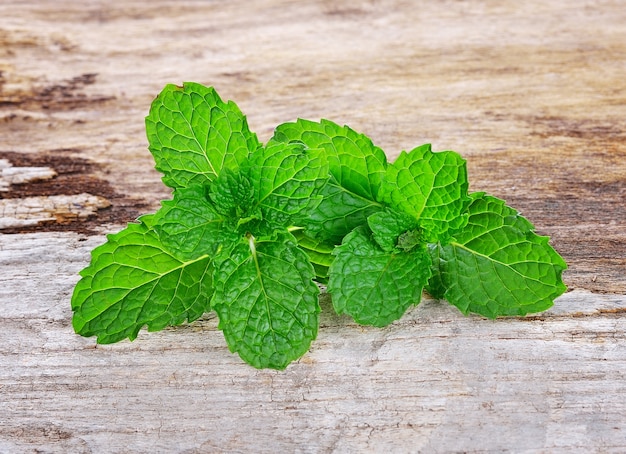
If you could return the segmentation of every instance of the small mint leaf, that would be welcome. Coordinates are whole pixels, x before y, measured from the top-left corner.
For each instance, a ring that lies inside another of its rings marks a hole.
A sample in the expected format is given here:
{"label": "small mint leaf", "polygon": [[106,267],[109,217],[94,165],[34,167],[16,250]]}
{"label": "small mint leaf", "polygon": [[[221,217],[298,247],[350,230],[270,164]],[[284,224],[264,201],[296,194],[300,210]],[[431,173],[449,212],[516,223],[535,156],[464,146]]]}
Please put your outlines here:
{"label": "small mint leaf", "polygon": [[445,298],[465,314],[472,312],[489,317],[521,315],[545,310],[552,306],[553,300],[567,290],[561,279],[562,271],[566,269],[566,264],[559,254],[548,244],[548,238],[534,234],[534,226],[501,200],[483,193],[474,193],[468,210],[469,218],[467,225],[455,233],[452,241],[444,246],[439,245],[430,248],[437,281],[430,286],[436,295],[441,293],[441,289],[445,287]]}
{"label": "small mint leaf", "polygon": [[256,210],[255,189],[250,181],[243,172],[229,169],[223,169],[219,176],[209,185],[208,196],[213,203],[217,211],[228,218],[232,221],[236,220],[245,221],[254,218],[261,218],[260,210]]}
{"label": "small mint leaf", "polygon": [[450,151],[433,153],[429,144],[415,148],[410,153],[402,152],[395,162],[387,167],[387,171],[383,185],[383,198],[384,202],[400,211],[415,216],[424,232],[424,240],[430,242],[446,242],[450,231],[461,228],[467,221],[467,216],[464,212],[469,200],[467,195],[468,183],[465,162],[457,153]]}
{"label": "small mint leaf", "polygon": [[196,184],[201,185],[214,179],[220,172],[222,168],[234,168],[242,164],[260,145],[256,135],[250,131],[245,117],[233,102],[223,102],[212,87],[206,87],[196,83],[185,83],[182,87],[167,85],[153,102],[149,114],[146,118],[146,129],[150,150],[156,162],[156,169],[164,173],[163,182],[168,186],[174,188],[185,187]]}
{"label": "small mint leaf", "polygon": [[164,248],[155,232],[148,224],[152,223],[152,216],[144,216],[139,224],[129,224],[127,228],[116,234],[108,236],[107,242],[93,250],[91,264],[80,273],[82,277],[75,287],[71,302],[74,313],[72,323],[76,332],[84,336],[97,336],[98,343],[113,343],[126,338],[135,339],[140,329],[147,325],[149,331],[157,331],[167,326],[195,320],[209,309],[209,301],[213,291],[211,276],[212,272],[211,259],[206,255],[185,261],[178,258]]}
{"label": "small mint leaf", "polygon": [[276,241],[258,241],[250,234],[225,255],[216,267],[215,276],[216,289],[211,305],[218,312],[219,323],[231,351],[238,353],[243,360],[257,368],[283,369],[292,361],[305,354],[317,334],[319,321],[318,286],[313,282],[314,271],[304,252],[298,248],[294,238],[290,234],[279,235]]}
{"label": "small mint leaf", "polygon": [[389,208],[383,210],[368,217],[367,222],[372,232],[374,239],[381,248],[387,252],[391,252],[399,248],[407,252],[420,244],[420,239],[417,220],[413,217]]}
{"label": "small mint leaf", "polygon": [[345,237],[341,246],[336,247],[333,253],[335,258],[330,267],[328,288],[336,312],[349,314],[360,324],[383,327],[400,318],[411,305],[416,305],[420,302],[422,291],[430,276],[430,258],[425,248],[416,248],[408,252],[387,252],[380,248],[370,235],[366,227],[362,226],[356,229]]}

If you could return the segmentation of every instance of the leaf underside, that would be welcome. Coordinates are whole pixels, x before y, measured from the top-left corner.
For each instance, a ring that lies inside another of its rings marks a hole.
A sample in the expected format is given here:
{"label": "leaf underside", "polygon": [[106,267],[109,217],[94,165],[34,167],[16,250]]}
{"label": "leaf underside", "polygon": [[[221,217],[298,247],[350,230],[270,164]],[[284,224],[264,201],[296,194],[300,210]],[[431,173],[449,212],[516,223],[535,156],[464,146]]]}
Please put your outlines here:
{"label": "leaf underside", "polygon": [[329,275],[329,268],[332,263],[333,259],[332,253],[334,249],[334,245],[326,243],[310,237],[305,234],[301,229],[293,232],[294,237],[298,240],[298,245],[307,255],[315,270],[316,280],[321,283],[326,283]]}

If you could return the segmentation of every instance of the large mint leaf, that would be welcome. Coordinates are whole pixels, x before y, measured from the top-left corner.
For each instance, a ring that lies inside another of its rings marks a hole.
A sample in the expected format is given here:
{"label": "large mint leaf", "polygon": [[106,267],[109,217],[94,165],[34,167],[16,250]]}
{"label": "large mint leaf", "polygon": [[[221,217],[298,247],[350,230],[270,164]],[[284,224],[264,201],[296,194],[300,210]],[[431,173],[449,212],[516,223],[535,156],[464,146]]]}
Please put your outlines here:
{"label": "large mint leaf", "polygon": [[231,219],[218,212],[211,201],[207,198],[205,188],[200,186],[193,186],[175,190],[173,200],[164,201],[161,208],[153,217],[154,228],[165,248],[175,256],[183,260],[192,260],[204,255],[215,256],[222,246],[233,244],[239,236],[236,232]]}
{"label": "large mint leaf", "polygon": [[319,321],[318,286],[313,282],[314,271],[305,253],[297,247],[295,240],[290,234],[282,234],[276,240],[257,241],[250,235],[226,254],[216,268],[215,283],[216,290],[211,304],[220,317],[219,326],[223,331],[230,349],[240,355],[243,360],[258,368],[284,369],[289,363],[303,355],[317,335]]}
{"label": "large mint leaf", "polygon": [[420,303],[422,291],[431,274],[431,260],[425,248],[416,248],[408,252],[386,252],[378,246],[365,226],[356,229],[345,237],[342,245],[337,247],[333,253],[335,258],[330,267],[328,289],[332,297],[333,305],[338,314],[345,313],[350,315],[360,324],[379,326],[385,326],[401,317],[410,306]]}
{"label": "large mint leaf", "polygon": [[347,126],[340,126],[330,121],[322,119],[319,123],[307,120],[300,119],[296,122],[281,124],[276,129],[272,141],[287,142],[301,142],[310,148],[323,148],[328,159],[330,172],[341,186],[361,197],[374,201],[378,201],[378,195],[387,163],[385,154],[380,148],[375,146],[367,136],[358,133]]}
{"label": "large mint leaf", "polygon": [[318,191],[325,185],[328,178],[328,164],[321,149],[310,149],[299,143],[271,143],[265,148],[257,151],[251,158],[246,168],[248,176],[254,188],[255,197],[264,219],[276,226],[285,227],[292,223],[297,223],[309,216],[309,211],[319,203]]}
{"label": "large mint leaf", "polygon": [[429,144],[415,148],[410,153],[402,152],[395,162],[387,167],[387,172],[383,185],[384,190],[383,199],[389,205],[418,219],[424,232],[424,239],[429,242],[446,241],[449,231],[461,228],[467,221],[467,215],[463,213],[469,200],[467,195],[468,183],[465,161],[457,153],[450,151],[433,153]]}
{"label": "large mint leaf", "polygon": [[233,102],[223,102],[212,87],[206,87],[196,83],[186,83],[181,87],[168,84],[153,102],[149,114],[146,118],[146,126],[149,148],[155,159],[157,170],[164,173],[163,182],[168,186],[174,188],[185,187],[195,184],[203,184],[215,178],[223,167],[235,167],[245,161],[251,152],[255,151],[260,145],[255,134],[250,131],[245,117]]}
{"label": "large mint leaf", "polygon": [[552,306],[553,300],[567,290],[561,279],[562,271],[566,269],[566,264],[559,254],[548,244],[548,238],[534,234],[534,227],[515,210],[505,205],[504,201],[481,193],[474,193],[468,210],[469,214],[468,225],[454,234],[454,238],[447,246],[432,245],[431,249],[436,278],[432,286],[435,294],[441,294],[441,290],[445,288],[445,298],[465,314],[471,312],[494,318],[501,315],[510,316],[543,311]]}
{"label": "large mint leaf", "polygon": [[212,270],[210,257],[206,255],[187,261],[177,258],[163,247],[157,235],[147,224],[153,222],[150,216],[142,218],[142,223],[129,225],[119,233],[107,236],[109,241],[93,250],[91,264],[80,273],[82,278],[76,286],[72,297],[73,325],[76,332],[84,336],[97,336],[98,343],[113,343],[128,337],[132,341],[145,324],[150,331],[157,331],[169,325],[176,325],[196,319],[209,309],[209,301],[213,292],[211,275]]}

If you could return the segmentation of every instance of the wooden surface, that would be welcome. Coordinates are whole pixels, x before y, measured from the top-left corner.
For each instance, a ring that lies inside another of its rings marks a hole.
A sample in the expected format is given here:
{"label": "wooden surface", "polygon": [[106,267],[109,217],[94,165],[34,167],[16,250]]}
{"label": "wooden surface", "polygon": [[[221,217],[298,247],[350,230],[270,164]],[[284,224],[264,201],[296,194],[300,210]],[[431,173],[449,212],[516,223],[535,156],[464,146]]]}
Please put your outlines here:
{"label": "wooden surface", "polygon": [[[123,1],[116,2],[3,0],[0,11],[0,452],[504,452],[626,452],[626,9],[623,1],[360,1]],[[393,158],[401,151],[429,141],[435,150],[454,149],[467,158],[472,190],[487,190],[524,212],[570,264],[564,278],[570,289],[548,313],[494,321],[464,316],[448,305],[428,300],[386,329],[364,328],[334,314],[323,300],[322,326],[310,352],[283,372],[254,370],[229,353],[212,313],[196,323],[155,333],[142,332],[137,340],[103,347],[72,333],[69,299],[79,271],[88,264],[90,250],[137,215],[154,209],[167,194],[148,152],[143,121],[151,101],[165,84],[184,81],[214,85],[223,98],[234,100],[248,116],[250,126],[265,142],[276,124],[298,118],[328,118],[366,133]]]}

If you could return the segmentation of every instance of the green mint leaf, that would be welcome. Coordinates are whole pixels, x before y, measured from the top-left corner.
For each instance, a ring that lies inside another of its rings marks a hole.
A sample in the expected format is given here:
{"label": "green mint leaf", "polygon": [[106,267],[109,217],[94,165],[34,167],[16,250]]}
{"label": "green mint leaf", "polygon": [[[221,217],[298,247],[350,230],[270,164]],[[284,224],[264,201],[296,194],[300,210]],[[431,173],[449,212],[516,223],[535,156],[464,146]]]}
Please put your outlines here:
{"label": "green mint leaf", "polygon": [[213,203],[217,211],[232,220],[237,220],[241,224],[251,219],[261,219],[261,213],[256,206],[255,189],[252,183],[242,171],[235,171],[225,168],[220,174],[209,186],[208,197]]}
{"label": "green mint leaf", "polygon": [[320,201],[317,194],[327,181],[328,175],[328,166],[324,155],[321,150],[308,148],[298,143],[271,143],[265,148],[257,151],[251,158],[246,170],[255,190],[255,198],[265,219],[277,227],[286,227],[308,217],[308,211]]}
{"label": "green mint leaf", "polygon": [[480,193],[474,193],[468,210],[469,214],[468,224],[454,235],[454,239],[446,246],[436,245],[431,246],[433,264],[438,281],[432,286],[436,295],[445,287],[445,298],[465,314],[471,312],[489,317],[521,315],[545,310],[552,306],[553,300],[567,290],[561,279],[562,271],[566,269],[566,264],[559,254],[548,244],[548,238],[536,235],[532,224],[499,199]]}
{"label": "green mint leaf", "polygon": [[385,208],[384,210],[376,213],[368,217],[367,222],[372,232],[374,239],[381,248],[388,253],[399,249],[409,251],[420,244],[420,237],[417,220],[411,216],[399,212],[390,208]]}
{"label": "green mint leaf", "polygon": [[334,252],[335,258],[330,267],[329,274],[328,292],[332,295],[333,306],[338,314],[345,313],[351,315],[357,323],[382,327],[400,318],[410,306],[420,303],[422,290],[431,275],[429,255],[425,248],[416,248],[408,252],[386,252],[377,245],[366,227],[362,226],[356,229],[345,237],[341,246],[336,247]]}
{"label": "green mint leaf", "polygon": [[334,244],[340,244],[344,236],[358,226],[366,223],[369,216],[382,209],[380,204],[362,197],[351,192],[340,185],[332,175],[327,183],[320,191],[321,200],[316,206],[312,207],[306,218],[301,221],[301,225],[306,231],[309,236],[314,237],[323,242]]}
{"label": "green mint leaf", "polygon": [[150,226],[153,217],[144,215],[139,224],[129,224],[127,228],[116,234],[107,236],[109,241],[93,250],[91,264],[80,273],[82,277],[76,286],[72,297],[73,325],[76,332],[84,336],[97,336],[98,343],[112,343],[127,338],[133,340],[144,325],[151,331],[157,331],[169,325],[176,325],[196,319],[209,309],[209,301],[213,292],[211,276],[212,268],[209,256],[202,256],[186,261],[179,259],[163,248],[158,236]]}
{"label": "green mint leaf", "polygon": [[275,240],[262,241],[248,235],[227,254],[215,268],[215,292],[211,305],[218,312],[219,323],[231,351],[238,353],[243,360],[257,368],[283,369],[292,361],[303,355],[317,335],[319,321],[318,286],[313,282],[314,271],[304,252],[298,248],[295,239],[289,234],[282,234]]}
{"label": "green mint leaf", "polygon": [[229,218],[219,213],[207,197],[205,188],[200,186],[192,186],[175,190],[173,200],[162,202],[162,207],[153,217],[154,228],[158,235],[163,246],[175,256],[182,260],[192,260],[204,255],[215,256],[224,245],[234,243],[239,238]]}
{"label": "green mint leaf", "polygon": [[223,102],[213,88],[194,83],[186,83],[181,87],[168,84],[153,102],[149,114],[146,118],[146,129],[150,150],[156,162],[156,169],[164,173],[163,182],[168,186],[174,188],[185,187],[196,184],[202,185],[214,179],[224,167],[236,167],[245,161],[251,153],[261,146],[255,134],[250,131],[245,117],[233,102]]}
{"label": "green mint leaf", "polygon": [[425,289],[434,299],[444,299],[446,290],[442,277],[441,268],[440,270],[439,264],[442,259],[441,252],[442,248],[440,243],[432,243],[427,245],[432,264],[432,274],[425,288]]}
{"label": "green mint leaf", "polygon": [[365,223],[368,216],[381,209],[379,194],[387,163],[385,153],[373,144],[370,139],[346,126],[342,127],[328,120],[318,122],[300,119],[294,123],[286,123],[277,127],[271,142],[300,142],[311,148],[322,148],[328,159],[330,178],[327,184],[321,191],[321,200],[302,224],[308,234],[322,241],[339,244],[344,236],[356,227]]}
{"label": "green mint leaf", "polygon": [[347,126],[340,126],[330,121],[322,119],[319,123],[307,120],[300,119],[294,123],[286,123],[277,127],[272,141],[283,142],[300,142],[311,148],[322,148],[325,152],[328,159],[330,173],[340,185],[356,195],[372,201],[378,201],[381,183],[384,176],[387,163],[386,156],[382,150],[374,145],[368,137],[353,130]]}
{"label": "green mint leaf", "polygon": [[150,149],[165,184],[173,189],[173,199],[162,203],[162,208],[114,235],[93,251],[90,265],[84,269],[72,295],[73,327],[82,336],[97,336],[99,344],[135,338],[142,326],[151,331],[193,320],[212,308],[216,310],[229,348],[254,367],[282,369],[305,353],[317,334],[319,319],[318,282],[327,283],[336,312],[350,315],[359,323],[383,327],[401,317],[410,305],[420,302],[423,287],[437,298],[446,298],[464,313],[474,312],[489,317],[544,311],[567,289],[560,278],[566,264],[548,243],[548,238],[535,235],[533,225],[500,200],[480,192],[469,196],[465,161],[453,151],[433,153],[429,144],[418,147],[389,164],[383,151],[364,135],[329,121],[300,120],[278,126],[266,148],[249,129],[245,117],[233,102],[223,102],[213,88],[187,82],[181,87],[168,84],[153,102],[145,123]]}
{"label": "green mint leaf", "polygon": [[424,239],[429,242],[446,241],[449,235],[449,231],[461,228],[467,221],[467,216],[464,212],[469,200],[467,195],[468,183],[465,162],[457,153],[450,151],[433,153],[429,144],[415,148],[410,153],[402,152],[395,162],[387,167],[387,173],[383,184],[384,190],[383,201],[389,205],[418,219],[424,232]]}

